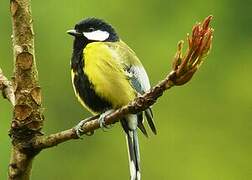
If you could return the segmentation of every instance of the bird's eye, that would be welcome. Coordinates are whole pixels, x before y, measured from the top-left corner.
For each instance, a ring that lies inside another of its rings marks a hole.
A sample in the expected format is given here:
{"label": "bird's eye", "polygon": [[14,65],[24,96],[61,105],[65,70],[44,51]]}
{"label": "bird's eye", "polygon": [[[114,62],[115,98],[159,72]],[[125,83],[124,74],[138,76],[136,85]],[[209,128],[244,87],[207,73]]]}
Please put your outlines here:
{"label": "bird's eye", "polygon": [[87,30],[90,32],[92,32],[96,30],[92,27],[91,27]]}

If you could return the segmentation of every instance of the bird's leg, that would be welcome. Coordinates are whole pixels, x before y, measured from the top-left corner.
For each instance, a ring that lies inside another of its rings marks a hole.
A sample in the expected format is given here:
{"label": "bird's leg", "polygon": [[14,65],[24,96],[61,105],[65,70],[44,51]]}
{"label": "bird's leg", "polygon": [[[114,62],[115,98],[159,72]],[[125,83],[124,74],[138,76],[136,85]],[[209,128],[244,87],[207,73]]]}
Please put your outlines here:
{"label": "bird's leg", "polygon": [[115,110],[111,109],[109,110],[108,110],[101,114],[98,120],[99,124],[100,124],[100,128],[104,131],[106,131],[106,129],[108,129],[112,128],[112,125],[106,125],[105,122],[105,118],[106,116],[114,111]]}
{"label": "bird's leg", "polygon": [[93,116],[80,121],[74,128],[75,131],[77,136],[79,137],[77,138],[81,138],[82,135],[85,134],[89,136],[93,135],[94,133],[93,131],[91,132],[84,133],[83,129],[82,128],[84,125],[85,124],[90,121],[95,119],[99,117],[99,115],[95,115],[97,116]]}

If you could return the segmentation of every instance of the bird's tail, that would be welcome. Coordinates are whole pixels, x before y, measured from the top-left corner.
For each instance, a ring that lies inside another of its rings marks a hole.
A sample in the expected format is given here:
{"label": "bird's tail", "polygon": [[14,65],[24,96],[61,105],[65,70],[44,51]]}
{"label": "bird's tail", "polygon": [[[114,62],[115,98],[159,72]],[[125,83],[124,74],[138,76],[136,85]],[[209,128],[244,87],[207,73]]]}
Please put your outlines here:
{"label": "bird's tail", "polygon": [[137,130],[137,116],[135,115],[130,115],[125,119],[121,120],[121,122],[125,132],[126,132],[126,139],[128,147],[129,163],[130,172],[131,180],[139,180],[141,179],[140,168],[140,155],[138,139]]}
{"label": "bird's tail", "polygon": [[137,132],[136,130],[129,130],[127,134],[126,135],[127,142],[128,144],[129,162],[130,172],[131,176],[131,180],[140,180],[140,157],[139,148]]}

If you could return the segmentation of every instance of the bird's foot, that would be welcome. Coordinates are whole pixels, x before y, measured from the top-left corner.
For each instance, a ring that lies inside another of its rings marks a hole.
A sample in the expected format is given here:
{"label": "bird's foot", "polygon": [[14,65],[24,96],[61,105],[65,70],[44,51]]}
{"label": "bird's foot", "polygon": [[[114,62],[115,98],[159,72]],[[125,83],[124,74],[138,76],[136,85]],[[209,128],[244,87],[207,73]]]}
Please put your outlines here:
{"label": "bird's foot", "polygon": [[90,121],[96,118],[98,116],[94,116],[89,118],[88,118],[80,121],[74,128],[75,131],[77,136],[78,136],[78,138],[82,139],[81,135],[82,136],[84,134],[88,135],[89,136],[93,135],[94,133],[94,131],[89,132],[85,133],[84,132],[83,128],[81,127],[85,126],[83,125]]}
{"label": "bird's foot", "polygon": [[104,131],[108,131],[105,129],[109,129],[112,128],[112,125],[106,125],[105,122],[105,118],[106,116],[114,111],[113,109],[109,110],[108,110],[101,114],[98,120],[99,124],[100,124],[100,128]]}

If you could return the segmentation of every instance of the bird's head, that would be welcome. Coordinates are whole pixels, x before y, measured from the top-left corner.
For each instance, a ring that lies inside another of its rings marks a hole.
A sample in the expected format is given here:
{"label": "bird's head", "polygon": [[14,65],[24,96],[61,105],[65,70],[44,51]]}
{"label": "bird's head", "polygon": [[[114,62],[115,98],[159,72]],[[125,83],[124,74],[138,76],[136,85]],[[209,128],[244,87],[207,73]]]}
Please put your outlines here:
{"label": "bird's head", "polygon": [[113,27],[111,25],[100,19],[94,18],[88,18],[81,21],[75,25],[74,29],[67,31],[67,33],[75,37],[76,40],[83,41],[87,43],[92,42],[115,42],[119,40],[119,38]]}

